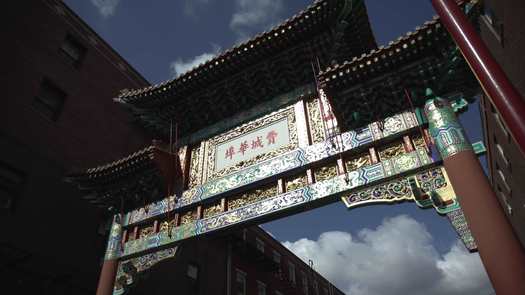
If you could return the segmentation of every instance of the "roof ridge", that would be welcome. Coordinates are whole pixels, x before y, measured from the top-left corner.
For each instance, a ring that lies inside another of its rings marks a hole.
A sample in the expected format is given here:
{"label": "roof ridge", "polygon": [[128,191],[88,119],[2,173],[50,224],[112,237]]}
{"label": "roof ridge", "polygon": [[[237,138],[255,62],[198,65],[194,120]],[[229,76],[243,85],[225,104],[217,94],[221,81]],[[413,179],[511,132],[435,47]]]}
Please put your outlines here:
{"label": "roof ridge", "polygon": [[250,39],[239,44],[233,46],[211,59],[202,63],[186,72],[176,77],[164,81],[164,82],[146,87],[123,91],[122,90],[114,100],[120,102],[125,102],[125,99],[148,92],[158,90],[160,88],[165,86],[171,88],[173,84],[181,81],[184,82],[199,74],[203,71],[210,69],[223,63],[233,55],[240,54],[251,49],[261,41],[269,40],[272,39],[272,35],[276,36],[286,33],[282,30],[291,30],[293,23],[303,17],[308,18],[308,13],[320,9],[316,7],[326,6],[328,0],[316,0],[305,8],[292,16],[286,19],[281,23],[276,25],[271,28],[259,33]]}
{"label": "roof ridge", "polygon": [[341,63],[343,64],[337,64],[332,66],[327,67],[324,71],[319,71],[318,76],[320,77],[333,72],[338,69],[347,66],[349,66],[354,63],[357,63],[382,52],[387,51],[399,44],[403,41],[409,40],[411,36],[415,36],[421,31],[426,29],[431,26],[439,23],[439,16],[434,16],[432,20],[426,21],[422,25],[414,27],[414,30],[406,32],[406,33],[398,37],[397,39],[389,41],[387,45],[382,45],[375,49],[369,50],[371,51],[367,53],[363,53],[360,57],[353,56],[351,60],[346,60]]}

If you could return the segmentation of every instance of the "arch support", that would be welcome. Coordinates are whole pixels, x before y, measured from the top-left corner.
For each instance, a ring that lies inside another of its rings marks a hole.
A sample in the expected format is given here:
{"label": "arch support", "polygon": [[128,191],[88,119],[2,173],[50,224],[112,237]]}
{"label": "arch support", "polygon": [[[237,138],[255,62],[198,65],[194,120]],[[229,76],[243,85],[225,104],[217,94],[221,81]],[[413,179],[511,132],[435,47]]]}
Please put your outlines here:
{"label": "arch support", "polygon": [[475,155],[469,142],[448,101],[440,98],[435,97],[425,103],[425,113],[428,119],[430,132],[443,161],[444,166],[455,191],[477,245],[480,256],[495,290],[497,294],[521,294],[525,287],[525,254],[506,217]]}
{"label": "arch support", "polygon": [[113,294],[114,285],[115,279],[117,273],[118,265],[118,259],[120,255],[121,250],[122,228],[121,222],[121,218],[120,214],[116,214],[113,219],[112,225],[110,230],[106,252],[98,284],[97,289],[96,295],[109,295]]}

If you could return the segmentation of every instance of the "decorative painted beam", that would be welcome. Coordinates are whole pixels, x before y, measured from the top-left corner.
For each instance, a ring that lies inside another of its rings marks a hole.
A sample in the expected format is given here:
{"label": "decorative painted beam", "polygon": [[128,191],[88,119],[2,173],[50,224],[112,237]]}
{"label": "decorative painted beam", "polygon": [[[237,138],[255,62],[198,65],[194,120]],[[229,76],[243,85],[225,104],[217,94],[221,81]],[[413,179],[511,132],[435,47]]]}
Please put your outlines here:
{"label": "decorative painted beam", "polygon": [[176,246],[155,252],[126,260],[120,261],[118,265],[118,271],[117,271],[113,295],[118,295],[125,294],[128,289],[137,283],[140,278],[141,273],[142,273],[161,261],[175,257],[178,249],[178,247]]}
{"label": "decorative painted beam", "polygon": [[[457,197],[444,168],[440,166],[423,171],[411,176],[397,179],[353,192],[350,194],[341,198],[349,210],[350,209],[366,205],[384,203],[396,203],[404,201],[414,201],[420,208],[428,208],[433,207],[439,214],[446,215],[465,246],[469,251],[473,251],[477,250],[477,246],[473,238],[458,201]],[[431,197],[432,192],[439,198],[440,202],[436,203]]]}
{"label": "decorative painted beam", "polygon": [[[348,195],[341,198],[342,200],[349,209],[365,205],[380,203],[394,203],[404,201],[414,201],[419,207],[424,208],[434,207],[437,212],[441,214],[445,214],[452,210],[457,209],[459,205],[456,200],[455,193],[449,181],[445,171],[442,167],[436,167],[413,175],[396,179],[363,189],[355,191]],[[430,194],[432,191],[437,193],[444,204],[437,204],[431,199]],[[413,179],[418,187],[415,188],[411,185]]]}
{"label": "decorative painted beam", "polygon": [[394,177],[400,177],[407,173],[415,173],[421,170],[433,167],[435,164],[424,149],[417,149],[416,151],[402,155],[334,177],[330,179],[312,184],[305,187],[269,198],[229,211],[210,217],[197,220],[178,227],[171,228],[171,235],[164,231],[150,235],[147,238],[129,241],[124,245],[121,258],[139,254],[148,251],[153,251],[159,247],[168,246],[176,242],[200,235],[206,234],[250,221],[255,221],[275,214],[289,212],[302,206],[315,206],[328,201],[335,202],[340,195],[365,186],[376,184]]}
{"label": "decorative painted beam", "polygon": [[342,133],[341,135],[320,143],[297,149],[230,174],[207,182],[189,190],[184,191],[181,198],[176,201],[173,196],[152,204],[147,205],[147,208],[139,208],[126,214],[124,218],[124,227],[174,210],[178,210],[188,206],[197,204],[203,201],[217,197],[240,187],[270,178],[335,156],[341,153],[364,148],[383,140],[404,134],[420,125],[413,112],[405,112],[384,119],[381,127],[376,121],[363,128]]}

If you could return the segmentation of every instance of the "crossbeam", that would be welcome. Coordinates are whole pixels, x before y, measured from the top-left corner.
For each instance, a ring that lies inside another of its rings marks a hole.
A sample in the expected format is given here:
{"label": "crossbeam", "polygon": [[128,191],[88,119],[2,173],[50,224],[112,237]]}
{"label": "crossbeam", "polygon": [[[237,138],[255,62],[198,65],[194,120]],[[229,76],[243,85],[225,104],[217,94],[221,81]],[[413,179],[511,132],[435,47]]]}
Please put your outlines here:
{"label": "crossbeam", "polygon": [[[264,219],[274,218],[284,214],[289,214],[307,208],[314,208],[332,202],[338,201],[343,194],[391,179],[412,174],[434,167],[439,164],[428,155],[426,150],[421,148],[405,154],[337,176],[327,180],[318,182],[293,191],[288,192],[217,215],[201,219],[170,229],[171,232],[163,231],[153,234],[144,239],[132,240],[124,244],[120,257],[125,258],[153,251],[172,245],[183,240],[229,228],[250,222],[258,222]],[[449,204],[450,210],[457,209],[457,203]]]}
{"label": "crossbeam", "polygon": [[420,123],[413,112],[404,112],[382,120],[382,126],[377,122],[373,122],[362,128],[346,132],[329,140],[302,148],[298,148],[282,155],[240,170],[228,175],[215,179],[183,192],[181,197],[175,201],[175,197],[171,196],[160,201],[132,211],[124,215],[123,226],[129,226],[172,211],[179,211],[187,207],[211,201],[239,188],[246,185],[264,181],[270,178],[274,178],[286,173],[322,162],[341,154],[368,148],[369,146],[378,145],[387,140],[394,138],[411,131],[424,123]]}

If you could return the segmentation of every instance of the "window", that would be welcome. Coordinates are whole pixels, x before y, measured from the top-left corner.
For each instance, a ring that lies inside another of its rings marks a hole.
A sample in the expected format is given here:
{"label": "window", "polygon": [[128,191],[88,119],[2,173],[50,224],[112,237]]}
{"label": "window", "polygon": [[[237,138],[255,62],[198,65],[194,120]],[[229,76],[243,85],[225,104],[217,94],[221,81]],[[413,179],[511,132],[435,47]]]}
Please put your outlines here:
{"label": "window", "polygon": [[83,60],[87,50],[82,44],[70,35],[68,35],[65,39],[60,48],[61,53],[66,56],[68,61],[73,65],[77,67],[81,64],[82,60]]}
{"label": "window", "polygon": [[256,238],[256,246],[257,250],[258,250],[263,253],[264,253],[264,242],[258,238]]}
{"label": "window", "polygon": [[323,295],[329,295],[328,288],[324,287],[326,288],[323,288]]}
{"label": "window", "polygon": [[266,284],[263,283],[259,281],[257,281],[257,294],[260,295],[266,295]]}
{"label": "window", "polygon": [[307,277],[304,271],[301,273],[302,277],[302,286],[303,292],[304,294],[308,294],[308,282]]}
{"label": "window", "polygon": [[192,263],[190,263],[189,265],[188,263],[187,276],[190,278],[194,280],[197,280],[198,278],[198,270],[199,270],[197,265]]}
{"label": "window", "polygon": [[273,260],[275,263],[280,265],[281,261],[281,254],[275,250],[273,252]]}
{"label": "window", "polygon": [[283,295],[283,293],[277,290],[275,291],[275,295]]}
{"label": "window", "polygon": [[47,118],[53,121],[56,121],[61,113],[66,96],[66,93],[57,86],[47,79],[44,79],[41,85],[38,95],[34,98],[33,103],[33,107],[43,115]]}
{"label": "window", "polygon": [[21,194],[25,180],[26,176],[23,172],[16,169],[12,167],[6,163],[0,161],[0,209],[11,210],[13,207],[17,197]]}
{"label": "window", "polygon": [[239,295],[246,295],[246,273],[240,270],[236,270],[236,274],[237,290],[236,294]]}
{"label": "window", "polygon": [[314,295],[319,295],[318,283],[319,282],[315,281],[313,283],[313,289]]}
{"label": "window", "polygon": [[496,38],[497,38],[501,45],[503,45],[503,37],[504,29],[503,22],[496,13],[495,11],[488,1],[485,1],[483,4],[484,9],[483,14],[483,18],[488,25],[489,28]]}
{"label": "window", "polygon": [[246,241],[247,239],[247,229],[243,229],[243,234],[242,238],[243,236],[243,241]]}
{"label": "window", "polygon": [[293,263],[289,262],[288,269],[289,267],[289,273],[288,271],[289,276],[288,277],[290,282],[295,285],[296,281],[295,274],[295,265]]}

